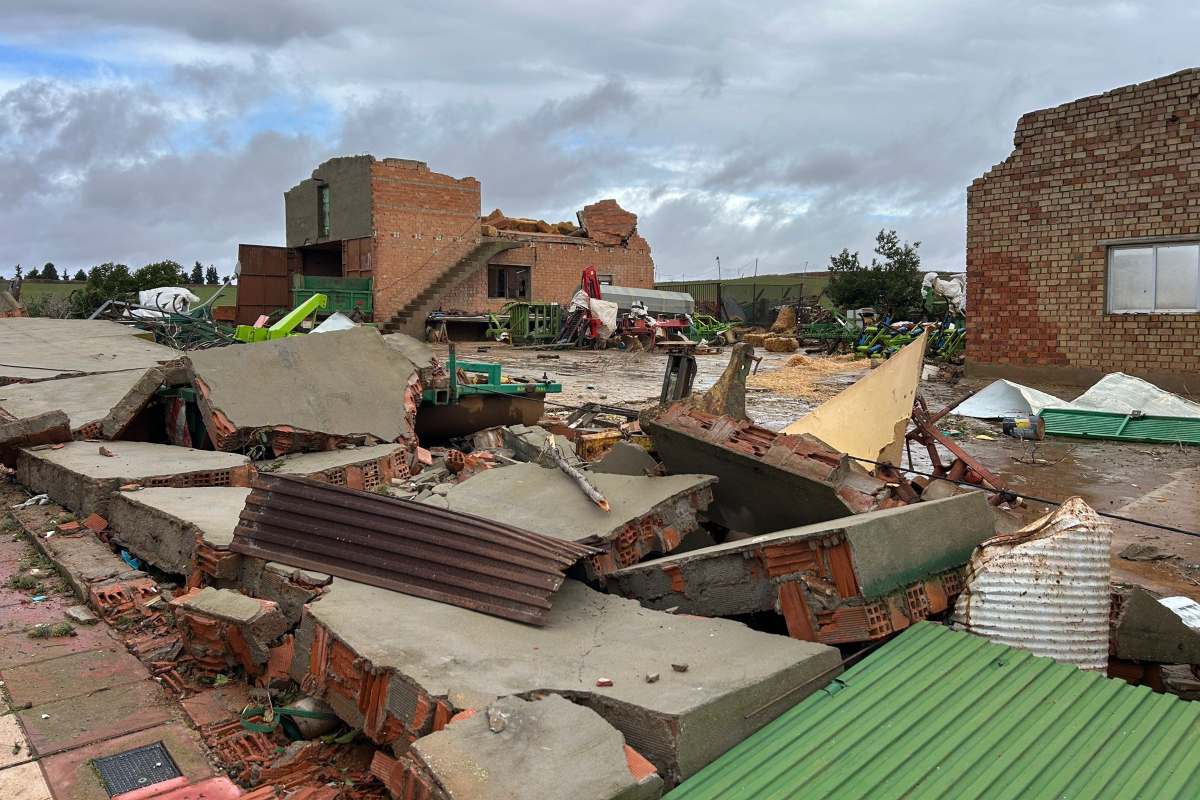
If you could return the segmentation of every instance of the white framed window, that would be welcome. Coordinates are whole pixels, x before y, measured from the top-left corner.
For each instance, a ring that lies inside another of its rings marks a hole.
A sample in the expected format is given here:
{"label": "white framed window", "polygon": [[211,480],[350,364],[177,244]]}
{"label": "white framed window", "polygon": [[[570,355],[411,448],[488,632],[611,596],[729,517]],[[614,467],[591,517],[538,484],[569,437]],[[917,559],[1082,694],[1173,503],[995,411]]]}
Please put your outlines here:
{"label": "white framed window", "polygon": [[1108,247],[1107,309],[1109,313],[1195,313],[1200,311],[1200,242],[1172,242],[1168,243]]}

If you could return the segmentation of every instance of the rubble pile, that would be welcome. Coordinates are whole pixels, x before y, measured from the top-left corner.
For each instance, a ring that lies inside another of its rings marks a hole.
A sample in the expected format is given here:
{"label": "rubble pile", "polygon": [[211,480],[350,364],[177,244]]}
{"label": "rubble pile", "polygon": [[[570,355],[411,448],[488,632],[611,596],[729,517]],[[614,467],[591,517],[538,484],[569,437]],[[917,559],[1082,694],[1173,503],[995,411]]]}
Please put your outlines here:
{"label": "rubble pile", "polygon": [[[108,740],[138,735],[137,746],[162,742],[182,769],[176,787],[256,800],[436,800],[525,797],[618,800],[717,795],[735,785],[815,758],[799,744],[835,736],[796,710],[864,706],[846,731],[887,730],[872,702],[901,702],[906,685],[947,692],[947,680],[985,692],[1009,647],[1161,690],[1196,691],[1200,680],[1200,604],[1111,581],[1109,524],[1077,497],[1023,528],[1010,510],[1017,496],[955,440],[919,395],[924,339],[780,431],[755,424],[747,410],[746,380],[756,362],[752,343],[735,344],[726,370],[706,393],[683,391],[641,411],[594,402],[557,416],[436,436],[417,424],[424,408],[472,420],[487,393],[456,395],[456,385],[505,386],[499,365],[442,362],[425,343],[363,327],[177,353],[103,326],[14,318],[0,320],[0,341],[40,341],[0,384],[0,455],[17,485],[3,486],[12,519],[35,554],[12,566],[4,637],[20,637],[21,648],[0,651],[0,670],[14,700],[35,677],[6,667],[6,657],[34,658],[43,638],[72,657],[116,660],[92,671],[99,685],[127,672]],[[634,230],[623,212],[596,204],[581,211],[578,229],[619,242]],[[913,443],[927,447],[934,472],[911,480],[899,461]],[[967,737],[988,719],[950,691]],[[484,223],[513,232],[546,225],[494,213]],[[47,598],[46,582],[57,574],[70,603]],[[1016,676],[1010,689],[1023,699],[1043,690]],[[139,718],[132,708],[172,706],[181,712]],[[104,368],[82,369],[79,353],[102,354]],[[471,384],[462,366],[488,373],[488,384]],[[964,673],[976,649],[995,660]],[[81,785],[100,786],[95,772],[79,772]],[[505,403],[533,402],[516,392]]]}

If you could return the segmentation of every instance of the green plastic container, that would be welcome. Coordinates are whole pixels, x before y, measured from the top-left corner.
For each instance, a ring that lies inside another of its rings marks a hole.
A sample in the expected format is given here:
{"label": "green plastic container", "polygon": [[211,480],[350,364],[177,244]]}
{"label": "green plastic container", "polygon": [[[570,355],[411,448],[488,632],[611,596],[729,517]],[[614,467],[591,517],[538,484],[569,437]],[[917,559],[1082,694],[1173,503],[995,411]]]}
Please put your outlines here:
{"label": "green plastic container", "polygon": [[373,317],[373,280],[369,278],[346,278],[319,276],[293,275],[293,286],[291,291],[293,308],[317,293],[326,294],[328,303],[318,316],[327,316],[337,312],[349,315],[356,311],[368,318]]}

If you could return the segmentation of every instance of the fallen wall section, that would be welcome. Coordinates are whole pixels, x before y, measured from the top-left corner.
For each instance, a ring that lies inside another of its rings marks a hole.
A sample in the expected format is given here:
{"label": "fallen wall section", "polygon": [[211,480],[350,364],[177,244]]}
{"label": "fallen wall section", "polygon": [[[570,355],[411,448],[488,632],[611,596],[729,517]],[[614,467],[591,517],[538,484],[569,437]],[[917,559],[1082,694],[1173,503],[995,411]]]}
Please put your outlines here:
{"label": "fallen wall section", "polygon": [[146,370],[129,370],[27,384],[11,385],[0,388],[0,420],[6,414],[13,418],[29,417],[56,410],[64,411],[69,418],[73,436],[77,439],[101,438],[118,439],[133,420],[147,405],[164,380],[164,372],[157,367]]}
{"label": "fallen wall section", "polygon": [[636,602],[600,593],[570,579],[559,591],[544,627],[538,628],[336,578],[320,600],[308,605],[297,634],[291,674],[306,691],[322,698],[348,723],[361,729],[377,743],[405,745],[444,726],[457,711],[485,707],[499,697],[540,692],[556,693],[593,709],[624,734],[626,743],[650,760],[669,784],[689,775],[834,677],[839,670],[840,655],[834,648],[754,631],[735,621],[675,616],[642,608]]}
{"label": "fallen wall section", "polygon": [[138,484],[144,487],[194,487],[247,486],[252,472],[249,459],[239,455],[143,442],[113,441],[103,443],[76,441],[54,448],[22,451],[18,457],[17,480],[39,493],[47,493],[52,499],[79,514],[97,513],[107,517],[110,496],[122,485]]}

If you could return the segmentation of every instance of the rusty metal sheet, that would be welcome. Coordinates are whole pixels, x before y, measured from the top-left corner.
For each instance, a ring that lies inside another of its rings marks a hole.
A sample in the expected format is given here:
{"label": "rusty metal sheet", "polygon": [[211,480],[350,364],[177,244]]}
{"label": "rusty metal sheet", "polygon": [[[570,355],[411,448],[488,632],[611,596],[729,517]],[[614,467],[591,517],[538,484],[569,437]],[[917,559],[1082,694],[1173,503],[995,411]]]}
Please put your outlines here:
{"label": "rusty metal sheet", "polygon": [[1104,671],[1108,665],[1109,645],[1111,527],[1078,497],[1067,500],[1060,508],[1014,533],[995,537],[979,545],[968,566],[965,588],[957,602],[953,619],[978,635],[1089,670]]}
{"label": "rusty metal sheet", "polygon": [[470,515],[302,478],[270,474],[256,477],[230,547],[231,551],[308,569],[531,624],[543,624],[554,592],[562,585],[565,570],[581,558],[599,552],[591,547],[538,534]]}
{"label": "rusty metal sheet", "polygon": [[701,472],[719,477],[707,516],[732,530],[757,535],[903,504],[895,498],[887,483],[872,476],[845,454],[834,451],[810,435],[784,435],[756,425],[706,413],[677,404],[653,417],[645,416],[640,423],[654,443],[657,452],[670,473]]}

